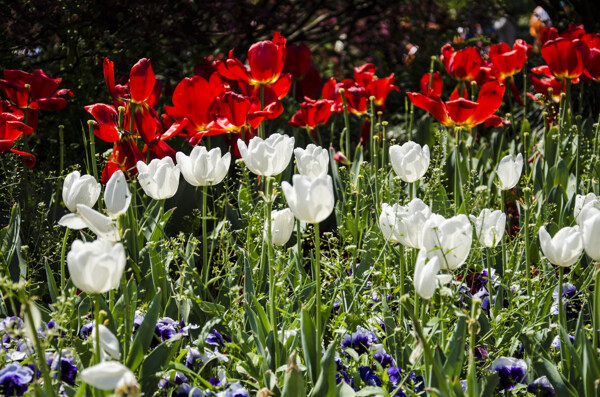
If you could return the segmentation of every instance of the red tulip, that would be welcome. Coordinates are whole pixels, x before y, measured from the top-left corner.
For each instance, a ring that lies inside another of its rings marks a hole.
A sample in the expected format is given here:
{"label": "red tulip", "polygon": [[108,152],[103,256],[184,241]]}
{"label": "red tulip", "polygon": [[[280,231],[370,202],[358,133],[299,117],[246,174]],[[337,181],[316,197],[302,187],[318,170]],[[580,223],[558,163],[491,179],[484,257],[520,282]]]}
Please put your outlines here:
{"label": "red tulip", "polygon": [[263,41],[253,44],[248,51],[248,61],[250,68],[250,72],[252,77],[253,85],[260,84],[271,84],[278,80],[283,68],[285,62],[286,48],[286,39],[277,32],[275,32],[272,41]]}
{"label": "red tulip", "polygon": [[311,98],[306,98],[306,102],[302,103],[299,111],[293,115],[288,124],[302,128],[309,128],[312,130],[316,125],[325,124],[328,120],[332,113],[332,106],[334,105],[334,101],[326,99],[316,100],[318,101],[308,100]]}
{"label": "red tulip", "polygon": [[467,47],[456,52],[450,44],[447,44],[442,47],[441,52],[442,52],[441,59],[449,75],[454,79],[460,82],[469,82],[475,80],[478,74],[483,61],[478,51],[475,47]]}
{"label": "red tulip", "polygon": [[117,141],[120,137],[118,129],[118,113],[114,106],[98,103],[87,106],[83,108],[94,117],[96,121],[94,124],[94,133],[96,136],[104,141],[112,143]]}
{"label": "red tulip", "polygon": [[137,174],[137,169],[136,165],[137,161],[145,161],[144,157],[131,137],[126,136],[115,142],[112,153],[107,162],[103,170],[101,181],[103,183],[107,183],[113,173],[121,169],[129,179]]}
{"label": "red tulip", "polygon": [[[213,74],[208,81],[200,76],[196,76],[189,78],[184,78],[176,87],[172,98],[174,106],[165,106],[166,113],[172,117],[182,125],[188,133],[188,140],[193,140],[197,143],[204,134],[205,136],[209,123],[215,119],[217,108],[216,99],[225,89],[218,74]],[[169,134],[168,137],[175,135]]]}
{"label": "red tulip", "polygon": [[131,102],[138,104],[140,104],[147,101],[153,92],[156,81],[155,75],[151,66],[150,60],[143,58],[138,61],[132,68],[130,74],[129,83]]}
{"label": "red tulip", "polygon": [[[432,80],[429,73],[424,74],[421,79],[420,84],[421,93],[427,95],[429,94],[437,96],[441,96],[443,89],[443,83],[440,72],[436,71],[433,75]],[[432,83],[431,87],[429,87],[430,80],[431,78]]]}
{"label": "red tulip", "polygon": [[535,90],[546,97],[557,103],[560,102],[562,92],[565,92],[565,81],[560,81],[553,76],[547,65],[536,67],[537,68],[532,68],[532,72],[542,74],[546,77],[539,78],[533,74],[529,74],[529,78]]}
{"label": "red tulip", "polygon": [[439,97],[432,95],[427,96],[419,93],[407,93],[412,103],[416,106],[426,110],[431,113],[434,117],[444,125],[448,127],[458,127],[469,129],[489,119],[501,105],[505,89],[504,85],[501,85],[495,81],[484,84],[479,93],[477,102],[473,102],[463,98],[443,102]]}
{"label": "red tulip", "polygon": [[300,79],[296,80],[295,95],[295,100],[301,101],[304,97],[308,97],[314,99],[319,97],[323,84],[322,80],[318,71],[314,66],[311,66],[306,74]]}
{"label": "red tulip", "polygon": [[338,113],[343,111],[343,102],[340,91],[343,87],[348,109],[348,111],[360,116],[366,113],[367,111],[368,94],[365,88],[359,85],[351,79],[346,79],[341,82],[337,83],[333,77],[327,82],[326,82],[322,90],[322,95],[323,99],[328,99],[334,101],[334,104],[332,108],[334,112]]}
{"label": "red tulip", "polygon": [[385,100],[391,91],[400,91],[393,83],[395,78],[393,73],[384,78],[377,78],[375,75],[376,70],[374,64],[366,64],[361,66],[354,68],[354,80],[357,85],[364,88],[366,92],[367,102],[370,97],[375,97],[374,102],[378,110],[384,111]]}
{"label": "red tulip", "polygon": [[505,43],[496,44],[491,47],[489,53],[489,58],[499,73],[500,82],[503,82],[507,78],[521,71],[527,59],[531,46],[521,39],[517,39],[511,49],[509,45]]}
{"label": "red tulip", "polygon": [[570,40],[563,37],[560,37],[554,40],[550,40],[546,42],[541,50],[542,56],[548,65],[553,75],[559,79],[568,79],[572,80],[581,76],[585,69],[589,56],[589,49],[586,43],[580,39]]}
{"label": "red tulip", "polygon": [[289,73],[296,79],[300,79],[307,74],[311,66],[311,54],[310,50],[306,44],[302,43],[298,45],[291,44],[286,46],[286,53],[284,71]]}
{"label": "red tulip", "polygon": [[32,154],[13,149],[16,140],[23,134],[30,135],[33,129],[22,122],[22,118],[10,113],[0,113],[0,154],[9,151],[18,155],[24,156],[23,161],[27,167],[31,168],[35,165],[36,159]]}
{"label": "red tulip", "polygon": [[261,122],[267,118],[274,118],[279,116],[283,110],[280,102],[275,98],[269,102],[269,104],[261,110],[260,101],[257,97],[241,95],[230,91],[223,93],[219,100],[219,116],[208,127],[212,131],[206,134],[227,132],[233,131],[240,132],[242,128],[251,127],[256,129]]}
{"label": "red tulip", "polygon": [[37,69],[33,73],[29,73],[18,70],[4,70],[4,79],[0,79],[0,88],[5,94],[12,105],[22,111],[24,115],[27,115],[27,124],[32,127],[32,132],[36,130],[37,126],[37,110],[47,111],[62,110],[67,104],[66,99],[59,97],[65,95],[74,96],[70,89],[57,89],[62,79],[49,77],[43,70]]}

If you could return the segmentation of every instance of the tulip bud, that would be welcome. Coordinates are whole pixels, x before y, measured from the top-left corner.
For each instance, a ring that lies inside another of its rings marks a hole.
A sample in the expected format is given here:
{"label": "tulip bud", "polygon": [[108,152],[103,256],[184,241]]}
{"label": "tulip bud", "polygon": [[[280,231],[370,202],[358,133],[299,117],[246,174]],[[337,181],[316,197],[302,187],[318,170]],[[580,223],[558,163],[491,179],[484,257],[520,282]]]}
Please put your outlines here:
{"label": "tulip bud", "polygon": [[421,146],[413,141],[409,141],[402,145],[394,145],[389,148],[390,159],[395,172],[403,181],[411,183],[416,181],[422,178],[428,169],[430,161],[430,153],[428,145]]}
{"label": "tulip bud", "polygon": [[118,243],[114,245],[105,240],[100,239],[92,242],[84,242],[80,240],[75,240],[70,251],[67,256],[67,263],[70,275],[73,282],[76,287],[87,293],[104,293],[111,289],[118,289],[120,280],[125,267],[126,260],[125,251],[122,244]]}
{"label": "tulip bud", "polygon": [[118,362],[112,361],[105,361],[91,367],[83,369],[81,373],[81,378],[85,383],[102,390],[112,390],[118,387],[121,391],[126,385],[128,390],[130,386],[137,382],[134,375],[129,368]]}
{"label": "tulip bud", "polygon": [[78,170],[67,175],[63,183],[62,194],[65,205],[72,213],[64,216],[58,221],[59,225],[67,227],[76,230],[82,229],[86,227],[85,223],[75,214],[77,211],[77,204],[83,204],[89,207],[93,207],[98,200],[101,190],[101,184],[97,182],[93,176],[89,175],[81,176]]}
{"label": "tulip bud", "polygon": [[231,157],[229,151],[222,156],[220,148],[215,148],[209,151],[203,146],[197,146],[192,149],[189,157],[181,152],[177,152],[176,157],[178,165],[185,180],[190,184],[194,186],[209,186],[218,184],[223,180],[227,173],[230,165]]}
{"label": "tulip bud", "polygon": [[400,243],[405,246],[413,248],[420,248],[422,243],[422,230],[426,221],[432,214],[431,210],[422,200],[415,198],[406,206],[395,205],[391,206],[385,203],[382,204],[382,213],[379,219],[379,224],[383,234],[386,239]]}
{"label": "tulip bud", "polygon": [[455,269],[465,262],[469,254],[472,242],[472,226],[465,214],[461,214],[445,220],[443,216],[434,213],[425,223],[423,227],[422,244],[422,248],[426,251],[429,258],[438,257],[441,269]]}
{"label": "tulip bud", "polygon": [[296,148],[294,152],[299,173],[307,176],[313,179],[323,174],[328,174],[329,157],[328,152],[326,149],[317,146],[313,144],[309,144],[306,149]]}
{"label": "tulip bud", "polygon": [[268,176],[272,176],[277,175],[284,171],[290,161],[294,146],[294,138],[286,135],[278,134],[273,134],[264,140],[259,137],[252,138],[247,147],[243,140],[238,139],[238,148],[243,160],[250,171],[257,175]]}
{"label": "tulip bud", "polygon": [[552,239],[543,225],[539,231],[539,238],[542,251],[550,263],[557,266],[568,267],[576,263],[583,250],[583,242],[581,234],[579,230],[579,226],[569,227],[564,227],[557,232]]}
{"label": "tulip bud", "polygon": [[138,179],[140,185],[148,196],[156,200],[163,200],[174,196],[177,191],[179,185],[180,169],[176,167],[171,158],[167,156],[161,159],[154,159],[148,165],[141,161],[137,161]]}
{"label": "tulip bud", "polygon": [[585,196],[581,195],[576,195],[574,207],[574,217],[577,224],[581,227],[582,225],[581,223],[586,219],[581,216],[583,212],[584,208],[591,207],[598,209],[600,209],[600,199],[598,199],[594,193],[589,193]]}
{"label": "tulip bud", "polygon": [[500,181],[499,186],[501,190],[509,190],[515,187],[518,182],[520,178],[523,166],[523,157],[520,152],[515,159],[510,155],[505,156],[500,162],[498,166],[497,173]]}
{"label": "tulip bud", "polygon": [[[281,246],[286,244],[290,238],[294,227],[294,216],[292,212],[288,207],[286,209],[278,211],[272,211],[271,216],[272,221],[271,226],[272,244],[276,246]],[[265,226],[263,236],[264,240],[267,241],[267,226],[265,221]]]}
{"label": "tulip bud", "polygon": [[328,175],[322,175],[317,178],[313,179],[303,175],[293,175],[293,186],[284,181],[282,187],[285,197],[290,208],[296,218],[309,223],[319,223],[327,218],[332,212],[335,205],[332,178]]}
{"label": "tulip bud", "polygon": [[481,245],[487,248],[492,248],[497,246],[502,239],[505,230],[506,218],[506,214],[499,210],[493,211],[493,212],[486,208],[481,211],[479,217],[476,217],[470,214],[470,219],[475,225],[475,231],[478,239]]}
{"label": "tulip bud", "polygon": [[589,257],[596,261],[600,261],[600,210],[593,206],[585,206],[580,215],[581,223],[583,244],[585,251]]}
{"label": "tulip bud", "polygon": [[431,299],[435,291],[438,287],[446,284],[451,281],[452,277],[451,275],[438,275],[440,268],[439,258],[435,256],[430,259],[427,256],[427,252],[423,250],[420,250],[415,263],[414,284],[415,290],[423,299]]}
{"label": "tulip bud", "polygon": [[104,201],[107,211],[111,218],[115,219],[121,214],[126,212],[130,204],[132,195],[130,191],[123,171],[119,170],[114,172],[107,184],[104,194]]}

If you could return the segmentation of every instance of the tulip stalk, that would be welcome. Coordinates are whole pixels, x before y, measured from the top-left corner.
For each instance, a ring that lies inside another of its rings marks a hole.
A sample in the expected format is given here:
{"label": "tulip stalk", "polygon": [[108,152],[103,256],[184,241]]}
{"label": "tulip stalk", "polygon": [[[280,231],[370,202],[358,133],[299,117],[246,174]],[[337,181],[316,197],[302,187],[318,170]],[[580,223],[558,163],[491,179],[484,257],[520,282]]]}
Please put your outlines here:
{"label": "tulip stalk", "polygon": [[89,120],[88,123],[89,142],[90,148],[91,160],[92,174],[94,177],[97,182],[98,180],[98,174],[96,160],[95,141],[94,126],[93,128],[94,122],[93,120]]}
{"label": "tulip stalk", "polygon": [[346,155],[350,163],[352,160],[352,154],[350,150],[350,126],[347,101],[345,94],[345,90],[340,88],[341,99],[342,97],[344,119],[345,129],[345,143]]}
{"label": "tulip stalk", "polygon": [[[482,302],[478,299],[472,299],[471,306],[471,314],[468,320],[468,326],[470,338],[469,341],[469,363],[467,379],[467,392],[469,397],[478,397],[477,389],[476,380],[476,369],[474,353],[475,344],[475,340],[477,332],[478,320],[477,308]],[[490,299],[490,311],[492,305]]]}
{"label": "tulip stalk", "polygon": [[492,256],[493,254],[492,249],[488,248],[487,251],[487,257],[488,279],[487,281],[488,285],[488,289],[490,306],[489,307],[490,314],[490,318],[493,318],[493,301],[494,293],[492,275]]}
{"label": "tulip stalk", "polygon": [[527,291],[528,297],[532,297],[532,292],[531,277],[529,244],[530,244],[528,236],[529,236],[529,215],[530,197],[531,189],[528,187],[524,187],[523,190],[525,198],[524,213],[524,219],[523,223],[525,244],[526,272],[527,284]]}
{"label": "tulip stalk", "polygon": [[567,358],[567,350],[565,345],[565,341],[562,335],[563,335],[562,328],[567,333],[567,327],[565,313],[563,303],[563,289],[564,267],[559,265],[558,303],[559,316],[558,320],[559,324],[559,334],[560,342],[561,360],[564,366]]}
{"label": "tulip stalk", "polygon": [[273,360],[274,370],[276,370],[278,365],[279,348],[277,328],[276,317],[276,290],[275,271],[273,261],[272,227],[272,222],[271,218],[272,212],[272,193],[273,177],[267,176],[265,182],[265,214],[267,233],[267,264],[269,275],[269,299],[270,303],[269,307],[270,319],[274,343],[274,349]]}
{"label": "tulip stalk", "polygon": [[61,274],[60,273],[61,279],[61,291],[65,292],[66,290],[66,275],[65,268],[66,258],[65,260],[66,249],[68,238],[70,233],[70,229],[66,227],[65,233],[63,239],[61,250],[61,260],[60,264],[61,264],[60,270]]}
{"label": "tulip stalk", "polygon": [[[38,364],[41,371],[44,382],[44,386],[45,390],[47,396],[54,396],[56,395],[52,386],[52,380],[46,361],[45,354],[45,350],[43,349],[36,329],[33,329],[31,333],[33,337],[35,346],[36,354],[38,360]],[[31,324],[33,328],[35,328],[33,315],[31,311],[30,305],[33,305],[33,303],[29,303],[25,305],[25,315],[29,324]]]}
{"label": "tulip stalk", "polygon": [[460,207],[461,201],[461,179],[459,166],[460,162],[459,158],[461,157],[460,152],[460,128],[456,127],[454,131],[455,133],[455,146],[454,169],[454,189],[455,209],[457,214]]}
{"label": "tulip stalk", "polygon": [[[321,296],[320,263],[320,238],[319,223],[313,223],[315,246],[315,259],[313,263],[315,282],[315,298],[316,316],[315,320],[316,336],[316,349],[317,347],[316,357],[320,357],[321,335]],[[356,269],[355,264],[353,264],[353,277],[355,277],[355,271]]]}
{"label": "tulip stalk", "polygon": [[94,353],[95,365],[102,361],[101,357],[100,346],[100,334],[99,330],[100,318],[100,294],[96,292],[95,296],[94,315],[94,326],[96,338],[94,348]]}
{"label": "tulip stalk", "polygon": [[202,271],[203,275],[203,282],[206,289],[209,281],[208,258],[207,235],[207,224],[206,220],[207,216],[207,192],[208,186],[202,186],[202,241],[203,267]]}
{"label": "tulip stalk", "polygon": [[594,301],[593,332],[593,342],[594,352],[598,348],[599,340],[598,336],[600,325],[600,262],[595,262],[595,270],[594,295]]}
{"label": "tulip stalk", "polygon": [[[264,84],[260,84],[260,105],[262,111],[264,108]],[[258,129],[258,135],[260,138],[265,139],[264,121],[259,124]]]}

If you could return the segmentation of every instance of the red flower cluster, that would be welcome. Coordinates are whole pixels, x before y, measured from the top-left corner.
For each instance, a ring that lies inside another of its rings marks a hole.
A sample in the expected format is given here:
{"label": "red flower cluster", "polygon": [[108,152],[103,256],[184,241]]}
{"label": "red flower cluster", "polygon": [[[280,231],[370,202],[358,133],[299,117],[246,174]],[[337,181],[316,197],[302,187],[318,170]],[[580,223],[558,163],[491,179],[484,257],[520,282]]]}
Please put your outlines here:
{"label": "red flower cluster", "polygon": [[37,69],[32,73],[16,70],[4,70],[4,79],[0,79],[0,89],[8,99],[1,102],[2,114],[0,124],[0,153],[8,151],[24,156],[24,162],[29,167],[34,167],[36,159],[34,155],[13,149],[16,139],[23,134],[29,135],[37,131],[38,119],[38,110],[45,111],[61,110],[67,106],[67,100],[61,97],[65,95],[74,96],[70,89],[58,89],[62,79],[49,77],[43,70]]}

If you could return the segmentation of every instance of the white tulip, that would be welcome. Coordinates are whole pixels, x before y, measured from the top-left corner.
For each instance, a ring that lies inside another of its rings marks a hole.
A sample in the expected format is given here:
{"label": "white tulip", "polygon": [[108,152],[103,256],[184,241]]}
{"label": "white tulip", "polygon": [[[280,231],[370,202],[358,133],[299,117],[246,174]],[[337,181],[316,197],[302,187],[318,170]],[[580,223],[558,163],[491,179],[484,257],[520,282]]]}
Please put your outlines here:
{"label": "white tulip", "polygon": [[422,230],[426,221],[432,214],[431,209],[422,200],[415,198],[406,206],[401,206],[397,204],[390,206],[384,202],[382,205],[382,213],[379,219],[380,228],[385,238],[411,248],[420,248],[422,244]]}
{"label": "white tulip", "polygon": [[83,220],[84,224],[100,238],[112,242],[118,242],[120,239],[120,234],[115,219],[108,217],[93,209],[83,204],[78,204],[77,208],[78,210],[78,216]]}
{"label": "white tulip", "polygon": [[584,249],[587,255],[595,261],[600,261],[600,210],[599,210],[593,206],[588,206],[583,209],[581,213],[581,231]]}
{"label": "white tulip", "polygon": [[[290,238],[294,228],[295,219],[292,211],[288,208],[277,211],[272,211],[271,216],[272,223],[271,224],[271,228],[272,244],[276,246],[285,245]],[[263,236],[264,240],[267,241],[267,226],[265,221],[265,226]]]}
{"label": "white tulip", "polygon": [[512,155],[505,156],[500,162],[498,166],[497,173],[500,181],[499,186],[501,190],[509,190],[515,187],[518,182],[520,178],[523,166],[523,157],[520,152],[514,160]]}
{"label": "white tulip", "polygon": [[111,289],[117,289],[126,263],[126,257],[123,245],[119,243],[113,245],[108,241],[100,239],[93,242],[84,242],[80,240],[75,240],[72,245],[71,249],[67,256],[67,263],[70,275],[74,285],[78,288],[87,293],[104,293]]}
{"label": "white tulip", "polygon": [[[100,346],[101,352],[108,354],[111,357],[119,361],[121,357],[119,340],[117,338],[107,327],[102,324],[98,324],[99,331],[100,337]],[[92,329],[91,337],[95,345],[97,342],[97,338],[95,332],[95,325]]]}
{"label": "white tulip", "polygon": [[121,214],[125,213],[129,207],[132,196],[124,173],[120,170],[113,173],[106,186],[104,194],[104,201],[107,211],[111,218],[116,219]]}
{"label": "white tulip", "polygon": [[282,173],[290,162],[294,146],[294,138],[286,135],[278,134],[273,134],[264,140],[259,137],[252,138],[247,147],[243,140],[238,139],[238,148],[244,162],[250,171],[257,175],[266,176],[273,176]]}
{"label": "white tulip", "polygon": [[148,165],[141,161],[137,161],[138,180],[145,193],[152,198],[156,200],[163,200],[174,196],[177,191],[179,185],[180,169],[174,164],[172,159],[168,156],[161,159],[154,159]]}
{"label": "white tulip", "polygon": [[[81,371],[81,378],[85,383],[102,390],[112,390],[117,388],[122,391],[127,385],[127,390],[131,388],[135,389],[137,382],[134,375],[131,370],[119,362],[109,361],[105,361]],[[137,389],[139,389],[139,385],[137,385]]]}
{"label": "white tulip", "polygon": [[585,196],[581,195],[577,195],[575,199],[574,210],[574,217],[577,224],[581,227],[581,224],[584,219],[581,216],[584,208],[591,207],[598,209],[600,209],[600,199],[598,199],[594,193],[589,193]]}
{"label": "white tulip", "polygon": [[498,245],[498,244],[502,239],[505,229],[506,219],[506,214],[499,210],[492,211],[486,208],[482,210],[479,216],[477,217],[470,215],[470,219],[475,225],[475,233],[481,245],[487,248],[492,248]]}
{"label": "white tulip", "polygon": [[420,250],[415,263],[414,284],[415,290],[423,299],[431,299],[438,286],[442,286],[448,283],[453,277],[445,274],[439,275],[440,267],[439,259],[437,256],[430,258],[427,257],[427,252],[423,250]]}
{"label": "white tulip", "polygon": [[310,143],[305,149],[299,148],[294,149],[294,153],[299,173],[307,176],[313,179],[323,174],[328,174],[329,158],[328,150]]}
{"label": "white tulip", "polygon": [[441,269],[455,269],[465,262],[469,254],[472,242],[472,226],[466,215],[462,214],[446,219],[442,216],[434,213],[425,223],[423,227],[422,244],[422,248],[426,251],[428,258],[438,257]]}
{"label": "white tulip", "polygon": [[539,231],[539,238],[542,251],[550,263],[557,266],[568,267],[576,263],[583,250],[583,242],[579,226],[569,227],[564,227],[557,232],[552,239],[543,225]]}
{"label": "white tulip", "polygon": [[409,141],[402,145],[394,145],[389,148],[389,153],[392,166],[395,172],[403,181],[411,183],[416,181],[422,178],[428,169],[430,161],[430,153],[428,145],[421,146],[413,141]]}
{"label": "white tulip", "polygon": [[214,148],[208,152],[205,146],[195,146],[188,157],[183,152],[177,152],[176,157],[178,165],[185,180],[190,184],[194,186],[209,186],[218,184],[223,180],[227,173],[230,165],[231,157],[229,152],[221,156],[221,148]]}
{"label": "white tulip", "polygon": [[295,217],[300,220],[310,223],[319,223],[327,218],[332,212],[334,208],[334,199],[333,182],[331,176],[327,175],[322,175],[317,178],[313,179],[303,175],[293,175],[293,186],[284,181],[282,184],[282,189],[288,204]]}
{"label": "white tulip", "polygon": [[98,200],[101,190],[101,184],[97,182],[93,176],[89,175],[80,176],[79,171],[74,171],[66,176],[63,184],[62,195],[65,206],[73,213],[63,216],[58,222],[59,225],[67,227],[76,230],[82,229],[86,227],[85,223],[75,214],[77,211],[77,204],[83,204],[89,207],[93,207]]}

